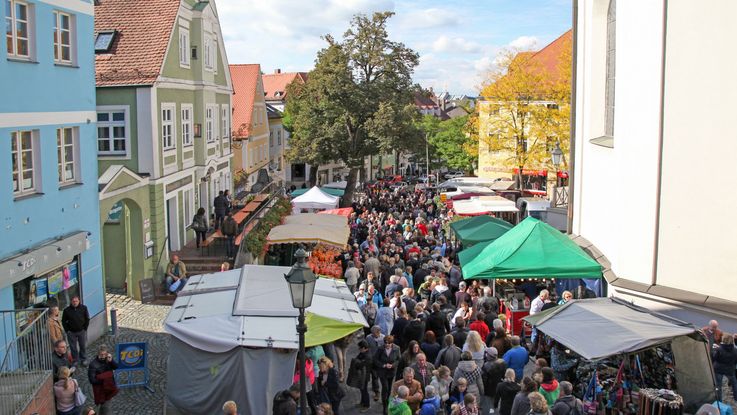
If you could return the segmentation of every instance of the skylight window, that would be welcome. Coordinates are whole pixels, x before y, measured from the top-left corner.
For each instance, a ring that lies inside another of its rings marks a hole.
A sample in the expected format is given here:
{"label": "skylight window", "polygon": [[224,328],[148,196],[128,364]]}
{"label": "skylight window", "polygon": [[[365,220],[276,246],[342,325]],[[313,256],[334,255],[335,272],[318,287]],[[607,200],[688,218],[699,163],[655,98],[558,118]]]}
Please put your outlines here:
{"label": "skylight window", "polygon": [[95,53],[105,53],[109,52],[115,37],[116,33],[115,31],[104,31],[98,33],[96,37],[95,44]]}

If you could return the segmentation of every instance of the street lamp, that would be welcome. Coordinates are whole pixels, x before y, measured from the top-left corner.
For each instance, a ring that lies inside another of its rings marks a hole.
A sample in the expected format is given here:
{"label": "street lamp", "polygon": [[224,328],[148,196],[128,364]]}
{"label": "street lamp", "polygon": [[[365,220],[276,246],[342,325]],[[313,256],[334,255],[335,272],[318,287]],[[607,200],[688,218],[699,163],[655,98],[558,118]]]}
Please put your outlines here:
{"label": "street lamp", "polygon": [[305,334],[307,330],[305,323],[305,309],[311,306],[315,285],[317,278],[306,263],[308,255],[301,246],[295,253],[296,262],[287,274],[284,275],[289,286],[293,307],[299,309],[299,316],[297,328],[299,339],[300,407],[300,414],[307,414],[305,367]]}
{"label": "street lamp", "polygon": [[563,153],[559,145],[559,143],[556,143],[556,147],[552,150],[551,154],[552,162],[555,167],[556,171],[556,184],[559,185],[559,177],[558,173],[560,164],[561,165],[562,161]]}

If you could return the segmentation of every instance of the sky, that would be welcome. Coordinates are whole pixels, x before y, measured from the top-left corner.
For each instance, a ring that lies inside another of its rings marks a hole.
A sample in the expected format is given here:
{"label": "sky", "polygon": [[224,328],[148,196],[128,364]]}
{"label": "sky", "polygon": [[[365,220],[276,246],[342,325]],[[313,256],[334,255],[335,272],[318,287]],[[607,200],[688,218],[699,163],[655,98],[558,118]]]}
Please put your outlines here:
{"label": "sky", "polygon": [[485,77],[493,67],[495,58],[501,49],[538,50],[571,28],[571,0],[565,0],[341,0],[218,0],[217,5],[229,63],[260,63],[263,73],[273,73],[278,67],[282,72],[307,71],[313,68],[317,52],[327,45],[321,36],[328,33],[340,39],[350,23],[353,14],[388,10],[397,13],[388,24],[390,40],[402,42],[420,55],[420,64],[415,69],[413,80],[426,88],[432,88],[436,92],[447,91],[453,94],[477,95]]}

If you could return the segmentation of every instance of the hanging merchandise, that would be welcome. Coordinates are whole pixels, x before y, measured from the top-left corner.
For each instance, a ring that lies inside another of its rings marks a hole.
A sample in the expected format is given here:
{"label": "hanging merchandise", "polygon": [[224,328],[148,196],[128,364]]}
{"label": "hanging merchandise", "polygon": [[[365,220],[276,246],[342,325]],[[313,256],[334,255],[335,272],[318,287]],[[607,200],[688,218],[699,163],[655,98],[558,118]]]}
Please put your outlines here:
{"label": "hanging merchandise", "polygon": [[683,397],[670,390],[664,389],[641,389],[640,394],[639,409],[638,414],[643,415],[650,415],[654,414],[661,415],[682,415],[684,411]]}

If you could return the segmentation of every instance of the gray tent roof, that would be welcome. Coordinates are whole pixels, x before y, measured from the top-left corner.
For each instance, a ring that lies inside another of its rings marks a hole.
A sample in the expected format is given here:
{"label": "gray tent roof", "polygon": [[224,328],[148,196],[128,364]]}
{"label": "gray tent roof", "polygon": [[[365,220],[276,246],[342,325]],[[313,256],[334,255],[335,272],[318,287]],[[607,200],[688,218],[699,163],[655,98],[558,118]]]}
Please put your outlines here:
{"label": "gray tent roof", "polygon": [[568,303],[525,318],[539,330],[589,360],[597,359],[623,353],[634,352],[645,349],[681,336],[693,335],[698,332],[693,325],[653,312],[616,298],[598,298],[585,300],[576,300]]}

